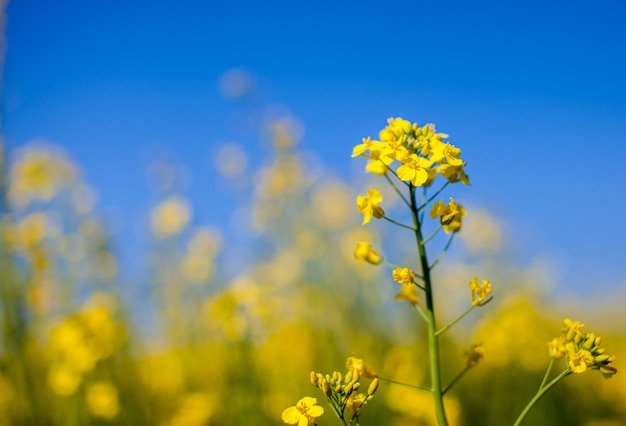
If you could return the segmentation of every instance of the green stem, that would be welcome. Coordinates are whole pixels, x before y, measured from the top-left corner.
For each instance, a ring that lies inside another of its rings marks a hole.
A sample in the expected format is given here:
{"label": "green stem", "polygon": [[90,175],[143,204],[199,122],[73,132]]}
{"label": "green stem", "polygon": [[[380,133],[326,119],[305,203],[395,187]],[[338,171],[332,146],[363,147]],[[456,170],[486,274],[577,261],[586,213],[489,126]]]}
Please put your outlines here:
{"label": "green stem", "polygon": [[535,404],[540,400],[542,396],[562,379],[568,375],[572,373],[570,369],[565,369],[561,374],[556,377],[546,385],[541,387],[535,395],[529,402],[519,416],[513,426],[517,426],[521,425],[525,417]]}
{"label": "green stem", "polygon": [[[410,203],[394,182],[388,175],[389,174],[385,173],[384,176],[388,182],[393,188],[395,191],[400,197],[408,207],[412,207]],[[397,176],[393,170],[387,166],[388,170],[390,170],[397,178]]]}
{"label": "green stem", "polygon": [[467,309],[459,316],[454,320],[444,327],[436,332],[437,337],[438,336],[450,328],[458,322],[465,316],[475,308],[475,305],[472,305]]}
{"label": "green stem", "polygon": [[462,378],[462,376],[472,367],[469,365],[467,365],[448,385],[443,391],[442,393],[445,394],[448,390],[452,388],[456,382]]}
{"label": "green stem", "polygon": [[421,205],[418,207],[418,211],[423,209],[424,208],[438,196],[450,183],[448,180],[437,192],[436,192],[430,197]]}
{"label": "green stem", "polygon": [[387,217],[388,216],[383,216],[383,219],[387,220],[387,221],[396,225],[403,228],[413,231],[415,231],[415,229],[414,228],[396,221]]}
{"label": "green stem", "polygon": [[434,302],[430,272],[431,267],[429,265],[426,251],[423,241],[416,200],[415,187],[410,184],[410,200],[416,239],[421,264],[425,290],[426,302],[426,308],[428,335],[430,366],[431,385],[434,401],[436,415],[439,426],[446,426],[447,422],[443,400],[440,359],[438,339],[436,332],[436,326]]}
{"label": "green stem", "polygon": [[[421,307],[417,304],[415,305],[414,305],[416,309],[422,318],[428,323],[428,317]],[[422,290],[424,290],[423,287]]]}
{"label": "green stem", "polygon": [[424,391],[431,392],[431,389],[419,386],[409,384],[382,377],[381,377],[377,375],[378,376],[376,376],[379,380],[388,382],[394,384],[412,388],[415,389]]}
{"label": "green stem", "polygon": [[430,269],[433,269],[441,260],[447,252],[456,234],[454,231],[451,235],[442,252],[435,261],[430,267]]}
{"label": "green stem", "polygon": [[433,233],[423,240],[422,244],[426,244],[441,230],[443,226],[440,224],[433,232]]}
{"label": "green stem", "polygon": [[539,385],[539,390],[541,390],[544,386],[548,378],[554,363],[555,360],[556,359],[551,357],[550,360],[549,364],[547,368],[544,376],[540,386]]}

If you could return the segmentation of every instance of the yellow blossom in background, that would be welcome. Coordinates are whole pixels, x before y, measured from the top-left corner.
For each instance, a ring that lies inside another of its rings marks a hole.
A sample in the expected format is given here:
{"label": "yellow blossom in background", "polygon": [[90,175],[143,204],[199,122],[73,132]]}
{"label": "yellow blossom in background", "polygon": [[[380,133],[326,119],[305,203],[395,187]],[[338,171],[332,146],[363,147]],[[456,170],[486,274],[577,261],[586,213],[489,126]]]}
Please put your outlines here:
{"label": "yellow blossom in background", "polygon": [[152,231],[155,236],[161,238],[175,236],[185,229],[191,218],[191,208],[188,202],[184,199],[180,197],[171,197],[160,204],[151,212],[151,223]]}
{"label": "yellow blossom in background", "polygon": [[196,392],[185,395],[180,402],[178,409],[174,416],[167,425],[170,426],[200,426],[205,425],[212,415],[215,410],[214,403],[212,399],[207,393]]}
{"label": "yellow blossom in background", "polygon": [[34,145],[23,150],[18,158],[14,163],[10,171],[10,183],[8,193],[10,199],[19,206],[23,207],[34,201],[50,201],[57,193],[63,184],[69,184],[74,180],[76,173],[75,169],[62,152],[43,145],[32,144]]}
{"label": "yellow blossom in background", "polygon": [[396,294],[395,299],[398,300],[405,300],[413,305],[417,305],[419,302],[418,287],[414,284],[407,284],[402,286],[401,290]]}
{"label": "yellow blossom in background", "polygon": [[94,416],[106,419],[111,419],[117,416],[120,410],[120,406],[117,391],[115,387],[112,383],[103,381],[87,384],[86,391],[86,401],[89,412]]}
{"label": "yellow blossom in background", "polygon": [[554,338],[552,341],[548,342],[549,356],[553,358],[558,359],[562,358],[565,354],[567,350],[565,346],[566,340],[564,336],[559,336],[559,338]]}
{"label": "yellow blossom in background", "polygon": [[375,265],[380,264],[383,260],[381,255],[375,251],[371,245],[367,243],[363,242],[358,242],[354,251],[354,257],[359,260],[362,260]]}
{"label": "yellow blossom in background", "polygon": [[474,306],[482,306],[488,301],[487,298],[492,292],[491,284],[489,280],[482,280],[481,284],[476,277],[473,277],[469,284],[471,295],[471,301]]}
{"label": "yellow blossom in background", "polygon": [[398,267],[392,271],[392,276],[395,281],[401,284],[415,284],[415,275],[414,271],[408,268],[400,268]]}
{"label": "yellow blossom in background", "polygon": [[353,373],[357,372],[361,376],[372,379],[376,377],[377,375],[375,371],[371,366],[366,363],[361,359],[354,357],[349,357],[346,361],[346,366],[347,370],[353,372]]}
{"label": "yellow blossom in background", "polygon": [[304,397],[294,406],[288,408],[283,411],[281,417],[286,424],[291,424],[301,426],[311,425],[315,423],[315,419],[320,417],[324,412],[323,407],[317,406],[317,398],[308,397]]}
{"label": "yellow blossom in background", "polygon": [[55,394],[62,396],[69,396],[74,394],[77,390],[82,381],[82,374],[74,369],[70,364],[60,363],[52,366],[49,370],[47,378],[48,385]]}
{"label": "yellow blossom in background", "polygon": [[440,222],[443,226],[445,232],[447,233],[460,231],[462,223],[462,218],[466,215],[466,211],[460,204],[459,206],[451,196],[449,204],[444,204],[443,200],[436,202],[434,202],[430,212],[430,217],[433,219],[440,217]]}
{"label": "yellow blossom in background", "polygon": [[359,195],[356,200],[356,204],[358,211],[364,215],[362,225],[366,224],[370,221],[372,217],[379,219],[384,217],[385,213],[383,209],[378,204],[384,200],[380,192],[375,188],[370,188],[365,196]]}
{"label": "yellow blossom in background", "polygon": [[478,363],[478,362],[484,358],[485,354],[484,347],[480,344],[476,344],[471,347],[467,354],[467,366],[471,367],[475,367]]}

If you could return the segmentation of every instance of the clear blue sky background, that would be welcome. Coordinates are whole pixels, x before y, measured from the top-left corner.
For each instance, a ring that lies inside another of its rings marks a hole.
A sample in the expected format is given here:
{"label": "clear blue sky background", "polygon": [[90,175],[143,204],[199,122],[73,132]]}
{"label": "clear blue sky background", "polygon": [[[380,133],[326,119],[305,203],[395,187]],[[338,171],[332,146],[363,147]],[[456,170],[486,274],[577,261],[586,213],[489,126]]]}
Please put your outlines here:
{"label": "clear blue sky background", "polygon": [[[542,253],[560,260],[563,271],[561,286],[577,288],[583,295],[626,285],[626,200],[623,187],[626,177],[626,3],[620,1],[430,2],[303,2],[127,1],[14,0],[8,5],[7,50],[4,75],[4,134],[12,148],[40,136],[65,147],[85,171],[87,181],[98,189],[101,206],[124,212],[128,231],[152,201],[145,179],[145,146],[166,145],[194,175],[193,198],[208,223],[220,223],[228,208],[216,204],[217,181],[210,169],[210,153],[220,141],[233,139],[232,108],[218,93],[216,83],[224,71],[241,66],[256,73],[268,101],[284,102],[306,124],[305,147],[316,152],[339,175],[349,177],[352,164],[348,154],[364,135],[375,136],[390,115],[420,122],[433,122],[463,149],[473,185],[467,196],[474,203],[483,204],[512,224],[524,260]],[[250,144],[251,154],[260,149]]]}

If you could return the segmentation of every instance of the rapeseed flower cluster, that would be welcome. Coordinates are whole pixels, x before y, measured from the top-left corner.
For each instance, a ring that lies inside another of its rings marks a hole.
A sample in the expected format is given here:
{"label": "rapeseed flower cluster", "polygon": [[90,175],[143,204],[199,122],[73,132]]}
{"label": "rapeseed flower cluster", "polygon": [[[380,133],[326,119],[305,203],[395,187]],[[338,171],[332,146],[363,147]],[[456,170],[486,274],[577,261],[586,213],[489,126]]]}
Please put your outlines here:
{"label": "rapeseed flower cluster", "polygon": [[600,346],[602,339],[601,337],[592,332],[583,332],[584,324],[567,318],[563,320],[564,327],[562,330],[562,335],[548,342],[549,352],[550,356],[555,359],[566,358],[566,367],[574,373],[582,373],[590,369],[599,370],[605,378],[610,378],[618,372],[614,364],[615,356],[609,355],[605,353],[605,349]]}
{"label": "rapeseed flower cluster", "polygon": [[[373,140],[369,137],[363,139],[363,143],[354,147],[352,157],[362,156],[369,159],[366,170],[372,173],[383,175],[392,170],[401,181],[409,182],[414,186],[430,186],[438,173],[452,183],[460,181],[469,186],[469,178],[464,170],[466,163],[461,158],[461,150],[445,140],[448,134],[436,133],[434,124],[427,124],[421,127],[416,123],[412,123],[401,118],[389,118],[387,127],[379,132],[379,140]],[[393,166],[396,161],[400,164],[394,171]]]}
{"label": "rapeseed flower cluster", "polygon": [[[326,375],[312,371],[310,375],[311,383],[323,392],[336,415],[346,425],[359,424],[359,418],[366,404],[378,389],[379,381],[373,368],[358,358],[349,357],[346,362],[346,367],[348,371],[344,374],[336,371]],[[286,424],[297,424],[301,426],[314,423],[316,418],[322,415],[325,411],[320,407],[316,406],[317,399],[309,397],[305,397],[299,401],[295,407],[290,407],[283,411],[282,418]],[[360,377],[373,379],[370,383],[366,392],[358,392],[361,388]]]}

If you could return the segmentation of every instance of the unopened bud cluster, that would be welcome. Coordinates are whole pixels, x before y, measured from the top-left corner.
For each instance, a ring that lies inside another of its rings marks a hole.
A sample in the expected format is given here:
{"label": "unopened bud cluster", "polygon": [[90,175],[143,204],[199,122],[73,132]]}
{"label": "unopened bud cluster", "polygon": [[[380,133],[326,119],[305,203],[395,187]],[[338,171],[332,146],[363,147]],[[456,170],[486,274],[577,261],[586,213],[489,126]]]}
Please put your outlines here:
{"label": "unopened bud cluster", "polygon": [[312,371],[310,374],[310,379],[312,384],[322,390],[335,411],[340,418],[350,422],[354,419],[358,419],[367,401],[372,398],[378,387],[379,383],[378,379],[374,378],[369,385],[366,392],[359,392],[362,386],[360,380],[362,376],[358,369],[349,367],[349,371],[345,374],[335,371],[331,374],[323,374]]}
{"label": "unopened bud cluster", "polygon": [[565,327],[562,330],[562,335],[548,343],[550,356],[556,359],[566,357],[567,366],[573,373],[581,373],[589,369],[595,369],[600,371],[605,378],[609,378],[618,372],[614,364],[615,356],[609,355],[605,353],[605,349],[600,346],[602,338],[591,331],[586,333],[582,331],[584,324],[577,321],[573,321],[566,318],[563,322]]}

